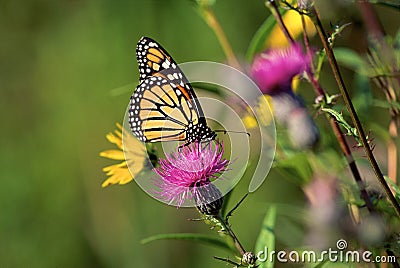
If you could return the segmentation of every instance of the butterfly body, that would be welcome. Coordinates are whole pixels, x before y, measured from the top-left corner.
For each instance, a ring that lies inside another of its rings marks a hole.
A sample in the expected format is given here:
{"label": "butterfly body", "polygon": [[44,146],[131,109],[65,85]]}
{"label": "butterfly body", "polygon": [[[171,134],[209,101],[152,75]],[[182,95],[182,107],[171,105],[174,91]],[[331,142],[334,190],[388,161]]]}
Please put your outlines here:
{"label": "butterfly body", "polygon": [[131,97],[129,113],[129,121],[133,134],[140,140],[144,142],[173,141],[185,141],[186,143],[210,141],[215,139],[216,133],[209,128],[200,105],[193,89],[185,76],[171,56],[155,41],[147,37],[143,37],[138,43],[136,50],[136,54],[139,66],[140,78],[140,83]]}

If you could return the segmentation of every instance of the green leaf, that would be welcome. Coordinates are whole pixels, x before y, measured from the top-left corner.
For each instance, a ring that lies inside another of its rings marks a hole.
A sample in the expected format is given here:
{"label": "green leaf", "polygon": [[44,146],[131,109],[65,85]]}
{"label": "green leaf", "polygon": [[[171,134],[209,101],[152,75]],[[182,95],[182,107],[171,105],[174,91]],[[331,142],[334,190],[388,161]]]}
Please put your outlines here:
{"label": "green leaf", "polygon": [[246,56],[247,61],[251,62],[253,59],[255,54],[260,52],[263,49],[265,41],[270,34],[272,30],[275,25],[276,21],[272,15],[270,15],[263,23],[256,32],[253,37],[250,43],[247,51]]}
{"label": "green leaf", "polygon": [[212,6],[215,5],[216,1],[217,0],[195,0],[195,1],[199,6],[203,8],[207,8]]}
{"label": "green leaf", "polygon": [[336,121],[336,122],[344,128],[345,128],[347,132],[346,135],[352,136],[353,137],[357,140],[358,144],[358,146],[362,146],[362,144],[358,133],[356,128],[351,126],[345,119],[342,113],[340,113],[333,109],[327,108],[321,108],[321,111],[325,112],[331,115]]}
{"label": "green leaf", "polygon": [[151,236],[142,240],[141,241],[142,244],[146,244],[154,241],[161,240],[183,240],[210,245],[226,250],[230,252],[235,252],[226,242],[209,235],[190,233],[176,233],[174,234],[160,234]]}
{"label": "green leaf", "polygon": [[132,94],[135,90],[138,84],[138,82],[133,82],[135,83],[130,83],[126,85],[116,88],[110,90],[110,95],[114,97],[128,94]]}
{"label": "green leaf", "polygon": [[223,93],[225,89],[222,86],[214,84],[203,82],[191,82],[192,87],[200,89],[214,93],[220,96],[222,96],[222,91]]}
{"label": "green leaf", "polygon": [[373,97],[371,89],[369,82],[369,78],[367,76],[357,73],[356,72],[354,79],[354,85],[356,89],[356,93],[353,98],[353,103],[356,108],[358,113],[364,115],[368,115],[368,114],[371,110],[371,106],[373,101]]}
{"label": "green leaf", "polygon": [[335,48],[334,51],[335,57],[338,62],[344,66],[362,74],[366,74],[366,68],[364,59],[354,51],[350,49],[346,48]]}
{"label": "green leaf", "polygon": [[395,109],[400,109],[400,103],[394,101],[390,102],[386,100],[373,99],[372,105],[376,106],[377,107],[390,109],[397,108]]}
{"label": "green leaf", "polygon": [[269,260],[268,255],[271,251],[275,250],[275,236],[274,231],[276,220],[277,213],[277,209],[275,205],[271,205],[267,211],[263,221],[261,230],[259,235],[257,239],[255,251],[256,257],[260,251],[264,252],[268,256],[262,255],[260,255],[262,259],[266,259],[265,261],[260,263],[259,268],[270,268],[274,267],[274,259]]}
{"label": "green leaf", "polygon": [[316,58],[315,73],[315,77],[318,82],[319,78],[323,63],[326,58],[326,53],[324,49],[322,50],[320,50],[317,55],[319,56]]}
{"label": "green leaf", "polygon": [[277,166],[279,172],[283,173],[284,176],[289,180],[294,181],[295,185],[303,186],[309,182],[313,174],[313,171],[306,154],[304,153],[297,153],[291,157],[280,161]]}

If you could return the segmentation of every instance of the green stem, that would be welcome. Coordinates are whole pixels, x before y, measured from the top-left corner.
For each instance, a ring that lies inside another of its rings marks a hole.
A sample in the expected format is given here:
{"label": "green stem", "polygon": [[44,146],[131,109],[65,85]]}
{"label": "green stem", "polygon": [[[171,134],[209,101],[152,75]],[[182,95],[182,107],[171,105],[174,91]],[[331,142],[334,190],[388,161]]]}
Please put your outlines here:
{"label": "green stem", "polygon": [[359,118],[352,103],[349,92],[346,87],[343,78],[341,74],[336,60],[333,51],[328,42],[328,38],[325,32],[320,19],[319,14],[316,8],[312,7],[313,16],[314,23],[318,33],[323,45],[329,62],[336,81],[346,106],[350,114],[350,116],[356,128],[367,157],[377,178],[380,183],[393,206],[398,216],[400,217],[400,206],[392,193],[390,188],[385,179],[382,173],[370,147],[365,133]]}
{"label": "green stem", "polygon": [[240,69],[240,65],[227,38],[224,32],[213,11],[210,7],[200,7],[200,13],[205,21],[214,32],[217,37],[222,48],[227,58],[229,65],[238,69]]}
{"label": "green stem", "polygon": [[246,253],[245,249],[244,248],[241,244],[237,237],[229,225],[222,216],[220,213],[217,217],[216,215],[215,218],[223,227],[228,234],[233,240],[234,244],[236,248],[242,256]]}

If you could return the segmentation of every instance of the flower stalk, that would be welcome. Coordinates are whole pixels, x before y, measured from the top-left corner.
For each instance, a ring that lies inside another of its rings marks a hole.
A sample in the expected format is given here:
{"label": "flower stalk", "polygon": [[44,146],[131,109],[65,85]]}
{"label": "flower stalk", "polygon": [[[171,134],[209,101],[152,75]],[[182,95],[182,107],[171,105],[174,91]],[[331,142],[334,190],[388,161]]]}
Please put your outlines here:
{"label": "flower stalk", "polygon": [[233,67],[240,69],[240,65],[226,36],[221,26],[212,9],[208,6],[200,6],[200,13],[202,17],[209,26],[214,32],[226,56],[228,63]]}
{"label": "flower stalk", "polygon": [[386,194],[393,206],[398,216],[400,217],[400,206],[393,194],[383,175],[370,147],[368,140],[364,131],[362,125],[351,100],[349,92],[346,87],[342,76],[339,70],[338,64],[336,60],[332,49],[329,44],[327,35],[322,25],[317,9],[313,6],[311,9],[312,13],[312,17],[313,21],[323,45],[330,65],[341,94],[348,110],[351,118],[357,130],[361,142],[367,157],[377,178],[384,190]]}

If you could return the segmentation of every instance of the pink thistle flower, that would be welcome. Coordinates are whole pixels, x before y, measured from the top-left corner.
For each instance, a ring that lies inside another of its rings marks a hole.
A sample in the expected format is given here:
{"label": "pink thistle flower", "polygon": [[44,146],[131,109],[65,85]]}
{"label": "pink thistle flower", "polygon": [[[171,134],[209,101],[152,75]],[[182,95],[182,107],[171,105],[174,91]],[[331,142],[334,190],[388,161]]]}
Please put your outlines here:
{"label": "pink thistle flower", "polygon": [[250,74],[263,93],[272,96],[271,102],[275,117],[279,123],[287,126],[289,136],[294,146],[299,149],[310,148],[314,146],[319,140],[319,132],[313,120],[310,116],[301,98],[294,93],[291,86],[294,76],[301,74],[304,72],[309,71],[311,62],[307,54],[303,53],[300,43],[295,43],[286,48],[273,49],[265,52],[256,57],[251,68]]}
{"label": "pink thistle flower", "polygon": [[217,214],[222,205],[222,194],[210,181],[217,179],[222,172],[226,171],[229,161],[222,158],[224,151],[224,147],[222,143],[216,143],[215,149],[210,142],[207,146],[197,143],[193,143],[177,151],[166,156],[166,159],[159,159],[160,167],[156,168],[155,172],[161,176],[161,180],[156,185],[161,189],[158,193],[161,199],[170,204],[174,203],[179,207],[187,200],[193,198],[197,207],[202,213],[210,215]]}
{"label": "pink thistle flower", "polygon": [[296,43],[287,48],[282,48],[270,50],[262,53],[256,57],[251,68],[251,76],[258,85],[263,93],[267,94],[271,94],[278,90],[291,90],[291,82],[294,76],[302,73],[308,69],[310,64],[309,60],[306,54],[303,54],[301,45]]}

